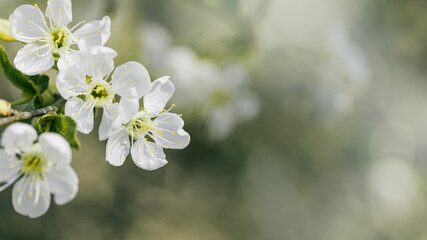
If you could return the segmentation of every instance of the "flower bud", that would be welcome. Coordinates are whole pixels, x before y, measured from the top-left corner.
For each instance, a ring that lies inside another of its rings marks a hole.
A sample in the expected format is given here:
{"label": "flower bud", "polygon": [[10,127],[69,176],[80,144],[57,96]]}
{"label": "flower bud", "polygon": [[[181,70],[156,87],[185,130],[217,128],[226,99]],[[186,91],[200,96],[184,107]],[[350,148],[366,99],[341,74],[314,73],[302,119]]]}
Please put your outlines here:
{"label": "flower bud", "polygon": [[11,104],[5,100],[1,99],[0,100],[0,116],[9,116],[11,112]]}
{"label": "flower bud", "polygon": [[12,34],[10,30],[9,21],[5,19],[0,19],[0,40],[11,42],[11,41],[15,41],[15,39]]}

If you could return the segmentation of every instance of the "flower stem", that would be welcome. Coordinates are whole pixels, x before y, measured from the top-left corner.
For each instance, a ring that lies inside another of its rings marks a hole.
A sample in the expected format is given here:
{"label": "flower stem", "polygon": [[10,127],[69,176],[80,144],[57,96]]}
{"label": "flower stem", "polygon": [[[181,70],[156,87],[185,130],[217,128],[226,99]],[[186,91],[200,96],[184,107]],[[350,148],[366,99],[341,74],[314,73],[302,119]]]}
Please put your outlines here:
{"label": "flower stem", "polygon": [[12,102],[10,102],[12,106],[15,106],[24,104],[30,102],[33,98],[34,97],[30,97],[28,98]]}
{"label": "flower stem", "polygon": [[13,111],[13,116],[6,117],[2,118],[0,118],[0,126],[3,126],[17,121],[24,120],[28,119],[42,116],[52,111],[56,112],[57,111],[57,107],[53,106],[49,106],[42,108],[38,109],[28,112],[23,112]]}

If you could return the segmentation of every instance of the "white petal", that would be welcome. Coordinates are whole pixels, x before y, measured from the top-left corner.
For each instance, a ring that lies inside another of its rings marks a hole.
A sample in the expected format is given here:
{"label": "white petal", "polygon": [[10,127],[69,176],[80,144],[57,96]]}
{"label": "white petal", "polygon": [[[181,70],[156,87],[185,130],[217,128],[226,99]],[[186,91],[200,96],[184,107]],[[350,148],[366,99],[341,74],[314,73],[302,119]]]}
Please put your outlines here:
{"label": "white petal", "polygon": [[47,17],[52,19],[55,24],[58,22],[59,25],[66,25],[72,21],[72,5],[71,0],[48,0],[47,5],[46,11],[46,15]]}
{"label": "white petal", "polygon": [[36,75],[44,72],[50,69],[54,64],[54,59],[48,47],[44,46],[41,47],[37,45],[33,44],[27,44],[22,49],[18,51],[17,55],[14,60],[14,63],[17,69],[27,75]]}
{"label": "white petal", "polygon": [[105,16],[102,20],[98,20],[90,21],[73,33],[73,35],[76,39],[79,49],[87,49],[94,46],[102,46],[106,43],[110,36],[111,21],[109,17]]}
{"label": "white petal", "polygon": [[120,108],[118,103],[112,103],[114,104],[104,105],[103,110],[103,115],[99,129],[99,140],[102,141],[106,140],[110,135],[113,129],[113,125],[114,123],[121,124],[119,117]]}
{"label": "white petal", "polygon": [[78,191],[78,186],[79,180],[77,175],[71,166],[58,167],[56,166],[46,173],[47,180],[49,185],[50,192],[52,192],[55,196],[55,200],[56,204],[61,205],[65,204],[72,200],[76,195]]}
{"label": "white petal", "polygon": [[176,114],[168,113],[162,113],[154,120],[155,126],[154,126],[156,130],[160,130],[161,132],[156,131],[152,131],[152,134],[156,137],[154,138],[155,142],[165,148],[182,149],[189,145],[190,139],[190,135],[182,129],[184,123],[182,119]]}
{"label": "white petal", "polygon": [[[21,167],[19,160],[15,157],[15,155],[8,154],[4,149],[0,149],[0,183],[12,181],[14,181],[13,177],[17,174],[19,174]],[[3,186],[0,188],[0,192],[2,190]]]}
{"label": "white petal", "polygon": [[74,65],[66,69],[59,72],[56,79],[56,86],[59,92],[64,99],[68,99],[68,98],[77,96],[85,92],[88,92],[88,87],[86,81],[86,76],[80,72],[78,66]]}
{"label": "white petal", "polygon": [[[12,200],[14,209],[19,213],[25,216],[29,216],[31,218],[35,218],[40,216],[46,213],[50,205],[50,194],[48,186],[47,181],[37,180],[31,184],[28,178],[22,177],[14,186],[12,196]],[[35,203],[35,199],[38,191],[39,196],[36,205]],[[19,192],[18,190],[19,186],[21,188]]]}
{"label": "white petal", "polygon": [[22,151],[26,151],[30,150],[34,142],[37,138],[37,133],[31,125],[22,123],[15,123],[8,126],[3,133],[1,141],[1,144],[4,148],[7,153],[11,155],[18,153]]}
{"label": "white petal", "polygon": [[17,40],[28,43],[37,41],[37,38],[44,39],[44,32],[46,32],[47,27],[45,19],[42,13],[39,8],[31,5],[21,5],[10,15],[9,19],[10,25],[10,29],[12,34]]}
{"label": "white petal", "polygon": [[149,113],[158,113],[163,110],[175,91],[175,88],[171,81],[170,81],[168,76],[165,76],[154,81],[152,85],[152,87],[148,95],[144,97],[144,107],[147,111]]}
{"label": "white petal", "polygon": [[134,97],[123,97],[120,99],[120,103],[122,122],[125,123],[129,122],[132,117],[138,112],[139,108],[139,101]]}
{"label": "white petal", "polygon": [[77,130],[82,133],[88,134],[92,131],[94,122],[93,117],[93,108],[95,104],[94,101],[90,101],[90,100],[85,102],[81,99],[77,97],[72,97],[66,102],[65,107],[65,114],[71,117],[76,121],[77,125]]}
{"label": "white petal", "polygon": [[59,59],[58,58],[57,66],[60,72],[61,71],[65,70],[68,68],[74,65],[78,65],[80,61],[81,57],[81,51],[76,51],[72,53],[70,51],[66,51],[62,53]]}
{"label": "white petal", "polygon": [[103,51],[103,48],[97,48],[98,51],[82,57],[79,65],[80,69],[81,72],[86,75],[89,76],[96,78],[103,78],[109,74],[111,73],[114,68],[114,62],[112,56],[111,58],[112,55],[109,49],[104,49],[107,51]]}
{"label": "white petal", "polygon": [[[95,46],[97,47],[92,47],[88,49],[84,50],[84,51],[86,54],[87,55],[93,55],[102,54],[108,57],[113,59],[113,58],[117,57],[118,54],[117,53],[114,49],[108,47],[102,46]],[[79,51],[82,52],[84,52],[83,51]]]}
{"label": "white petal", "polygon": [[70,146],[68,142],[65,138],[60,135],[56,133],[44,133],[39,136],[39,142],[41,146],[44,159],[46,161],[54,163],[56,165],[66,165],[70,164],[72,154]]}
{"label": "white petal", "polygon": [[144,66],[139,63],[135,62],[128,62],[117,67],[113,74],[112,81],[111,79],[112,88],[114,92],[122,97],[132,96],[132,87],[136,90],[138,100],[139,99],[144,96],[149,92],[151,85],[151,81],[148,72]]}
{"label": "white petal", "polygon": [[143,169],[152,171],[157,169],[167,164],[168,163],[165,157],[166,157],[161,147],[156,144],[151,142],[147,143],[144,139],[138,139],[132,147],[131,154],[133,160],[137,166]]}
{"label": "white petal", "polygon": [[117,166],[121,166],[124,162],[129,154],[130,143],[129,139],[129,135],[124,127],[123,128],[123,129],[117,132],[109,138],[107,143],[106,150],[106,161],[107,161],[112,165]]}

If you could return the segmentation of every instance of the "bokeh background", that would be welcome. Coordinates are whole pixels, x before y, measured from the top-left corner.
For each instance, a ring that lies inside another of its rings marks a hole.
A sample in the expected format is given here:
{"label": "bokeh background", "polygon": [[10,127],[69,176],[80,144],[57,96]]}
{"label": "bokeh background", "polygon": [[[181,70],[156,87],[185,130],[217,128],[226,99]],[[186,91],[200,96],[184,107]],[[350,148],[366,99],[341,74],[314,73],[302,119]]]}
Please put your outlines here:
{"label": "bokeh background", "polygon": [[[192,140],[186,150],[165,150],[170,164],[154,172],[141,171],[129,158],[122,167],[114,167],[105,162],[105,142],[98,142],[96,131],[89,135],[80,134],[81,151],[73,153],[73,166],[80,177],[80,189],[76,199],[63,207],[52,204],[47,214],[33,221],[13,211],[10,188],[0,193],[0,239],[178,239],[213,239],[296,240],[427,239],[427,78],[425,65],[427,58],[427,3],[421,0],[298,0],[106,0],[73,0],[73,22],[94,20],[108,14],[112,20],[112,33],[107,45],[117,50],[116,66],[131,60],[144,63],[153,79],[169,74],[176,87],[174,112],[182,113]],[[44,11],[46,1],[0,0],[0,18],[6,18],[21,4],[38,4]],[[1,75],[0,99],[21,100],[20,93]],[[21,47],[21,43],[3,43],[12,58]]]}

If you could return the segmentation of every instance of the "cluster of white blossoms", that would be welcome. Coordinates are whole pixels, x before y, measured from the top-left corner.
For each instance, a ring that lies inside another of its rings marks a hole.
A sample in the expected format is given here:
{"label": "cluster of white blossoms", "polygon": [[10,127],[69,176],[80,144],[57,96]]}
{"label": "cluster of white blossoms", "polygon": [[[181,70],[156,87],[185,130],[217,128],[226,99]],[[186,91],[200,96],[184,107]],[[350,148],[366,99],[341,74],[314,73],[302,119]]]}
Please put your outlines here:
{"label": "cluster of white blossoms", "polygon": [[[183,130],[184,122],[180,115],[170,112],[175,104],[166,109],[167,103],[174,93],[175,87],[166,75],[152,82],[148,72],[144,66],[136,62],[127,62],[114,69],[114,59],[118,54],[112,49],[104,46],[110,35],[110,18],[106,16],[101,20],[87,22],[83,21],[71,28],[66,27],[72,21],[71,0],[48,0],[45,16],[37,5],[23,5],[17,8],[9,18],[11,32],[16,40],[27,43],[18,53],[14,60],[16,68],[27,75],[36,75],[56,67],[59,72],[56,78],[56,86],[60,95],[65,99],[65,114],[74,119],[79,132],[87,134],[93,130],[95,114],[94,108],[103,108],[103,114],[98,133],[100,142],[108,139],[106,150],[106,161],[115,166],[122,165],[129,153],[137,166],[146,170],[154,170],[164,166],[167,162],[164,149],[183,149],[190,143],[190,135]],[[13,205],[16,211],[31,218],[40,216],[46,212],[50,203],[50,193],[54,193],[56,204],[64,204],[73,199],[78,191],[78,177],[70,166],[71,158],[70,144],[61,135],[54,133],[42,133],[38,138],[35,130],[30,124],[16,123],[9,126],[2,135],[0,154],[0,185],[0,191],[16,182],[13,192]],[[142,98],[143,105],[139,106]],[[48,25],[44,16],[48,18]]]}

